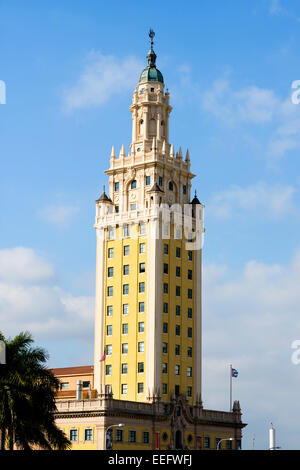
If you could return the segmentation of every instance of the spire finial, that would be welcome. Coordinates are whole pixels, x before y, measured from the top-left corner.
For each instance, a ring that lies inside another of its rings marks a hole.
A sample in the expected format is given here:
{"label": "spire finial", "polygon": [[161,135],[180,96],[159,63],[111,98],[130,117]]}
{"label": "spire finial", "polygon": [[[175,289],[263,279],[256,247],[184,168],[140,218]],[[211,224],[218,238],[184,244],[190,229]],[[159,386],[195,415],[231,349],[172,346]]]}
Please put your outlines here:
{"label": "spire finial", "polygon": [[155,35],[155,33],[150,27],[149,34],[150,40],[151,52],[153,49],[153,39]]}
{"label": "spire finial", "polygon": [[150,28],[149,34],[150,40],[150,50],[147,56],[148,66],[151,67],[156,67],[156,55],[153,49],[153,39],[155,35],[154,31]]}

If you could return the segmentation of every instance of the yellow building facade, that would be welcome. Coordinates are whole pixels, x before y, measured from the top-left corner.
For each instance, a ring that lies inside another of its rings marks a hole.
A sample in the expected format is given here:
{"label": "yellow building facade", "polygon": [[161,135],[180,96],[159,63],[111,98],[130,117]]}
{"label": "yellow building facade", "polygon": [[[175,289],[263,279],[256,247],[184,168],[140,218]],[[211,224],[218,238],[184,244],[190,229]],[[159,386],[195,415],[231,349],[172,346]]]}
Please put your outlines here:
{"label": "yellow building facade", "polygon": [[[95,226],[97,237],[96,273],[94,366],[88,392],[83,387],[85,371],[78,369],[76,388],[73,381],[73,398],[63,389],[58,397],[57,422],[72,439],[73,448],[102,449],[106,447],[106,436],[112,437],[114,449],[209,449],[224,445],[230,448],[240,448],[242,423],[239,403],[235,402],[232,412],[205,410],[202,404],[202,264],[203,206],[196,196],[191,197],[192,174],[189,150],[184,155],[180,146],[177,152],[169,139],[170,95],[164,84],[163,76],[156,66],[156,55],[153,49],[154,32],[150,31],[151,42],[146,67],[142,72],[130,106],[132,121],[132,139],[127,156],[124,144],[117,159],[114,146],[110,158],[110,165],[107,171],[109,190],[103,193],[96,202]],[[66,385],[68,375],[64,369],[54,372]]]}

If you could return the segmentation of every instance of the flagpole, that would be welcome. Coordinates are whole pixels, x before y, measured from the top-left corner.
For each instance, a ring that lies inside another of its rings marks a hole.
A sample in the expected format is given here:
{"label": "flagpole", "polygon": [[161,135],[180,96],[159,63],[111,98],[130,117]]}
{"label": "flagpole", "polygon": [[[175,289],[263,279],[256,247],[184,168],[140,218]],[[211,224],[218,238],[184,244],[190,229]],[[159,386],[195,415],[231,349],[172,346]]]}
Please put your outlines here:
{"label": "flagpole", "polygon": [[232,409],[232,364],[230,364],[230,410],[229,410],[231,413]]}

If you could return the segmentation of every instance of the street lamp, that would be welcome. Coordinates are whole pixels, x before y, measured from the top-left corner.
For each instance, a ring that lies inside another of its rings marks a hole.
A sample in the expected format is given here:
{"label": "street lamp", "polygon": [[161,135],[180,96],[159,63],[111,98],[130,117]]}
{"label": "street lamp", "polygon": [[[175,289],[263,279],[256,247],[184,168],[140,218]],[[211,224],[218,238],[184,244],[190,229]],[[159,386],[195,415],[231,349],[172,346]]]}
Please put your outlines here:
{"label": "street lamp", "polygon": [[105,435],[106,450],[111,450],[112,448],[112,440],[113,442],[112,436],[108,438],[107,434],[108,430],[112,429],[114,427],[123,427],[126,425],[123,423],[119,423],[121,424],[111,425],[106,428]]}
{"label": "street lamp", "polygon": [[235,439],[231,437],[232,438],[228,438],[220,439],[217,445],[217,450],[220,450],[220,443],[223,441],[232,441]]}

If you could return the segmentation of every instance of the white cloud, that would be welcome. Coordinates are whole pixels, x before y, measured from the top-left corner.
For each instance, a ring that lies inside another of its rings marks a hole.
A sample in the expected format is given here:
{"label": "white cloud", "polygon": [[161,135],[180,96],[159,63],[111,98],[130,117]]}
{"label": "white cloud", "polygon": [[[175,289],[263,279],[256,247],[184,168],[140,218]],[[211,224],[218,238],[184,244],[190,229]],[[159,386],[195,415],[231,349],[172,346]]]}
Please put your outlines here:
{"label": "white cloud", "polygon": [[21,331],[28,330],[39,339],[83,339],[89,337],[93,329],[93,298],[86,296],[75,296],[55,285],[55,271],[54,267],[31,249],[22,247],[0,251],[0,330],[7,336],[13,336]]}
{"label": "white cloud", "polygon": [[79,213],[80,209],[77,205],[49,205],[39,210],[38,213],[39,218],[40,218],[47,222],[58,226],[62,228],[65,228],[69,226],[76,215]]}
{"label": "white cloud", "polygon": [[17,247],[10,249],[6,249],[0,250],[0,278],[6,282],[23,282],[21,283],[39,282],[37,283],[48,281],[54,277],[54,270],[51,264],[36,253],[32,249],[23,247]]}
{"label": "white cloud", "polygon": [[291,95],[285,99],[278,97],[274,91],[270,89],[264,89],[254,86],[233,90],[228,79],[220,79],[213,82],[211,87],[202,94],[201,101],[203,109],[227,126],[239,128],[248,125],[248,133],[250,130],[249,124],[258,128],[263,128],[264,133],[262,138],[256,135],[256,139],[261,139],[265,154],[271,165],[280,158],[284,157],[286,153],[300,147],[300,105],[292,104]]}
{"label": "white cloud", "polygon": [[229,81],[225,79],[220,79],[213,82],[211,89],[203,93],[202,102],[204,109],[223,121],[232,125],[240,123],[242,121],[252,123],[266,123],[271,122],[279,102],[272,90],[266,89],[261,89],[255,86],[250,87],[236,91],[232,90]]}
{"label": "white cloud", "polygon": [[267,437],[269,422],[273,421],[276,427],[281,430],[277,443],[285,449],[300,448],[298,440],[299,415],[298,400],[298,392],[300,384],[300,366],[293,365],[291,358],[293,351],[291,347],[293,341],[300,338],[300,318],[299,314],[300,296],[299,284],[300,272],[300,250],[293,257],[289,263],[268,265],[254,260],[247,262],[241,271],[232,272],[227,266],[204,266],[203,285],[204,299],[203,316],[204,386],[204,407],[229,409],[229,381],[228,368],[231,363],[239,372],[239,377],[233,381],[233,399],[240,399],[244,420],[249,423],[245,431],[245,447],[251,448],[253,434],[256,434],[256,448],[267,448]]}
{"label": "white cloud", "polygon": [[269,11],[271,15],[278,15],[282,13],[284,11],[280,3],[280,0],[270,0],[270,2]]}
{"label": "white cloud", "polygon": [[226,190],[214,194],[211,202],[208,206],[212,215],[219,218],[230,218],[235,211],[243,212],[253,211],[269,218],[280,218],[291,214],[294,210],[293,197],[297,191],[292,185],[268,185],[260,181],[259,183],[245,187],[233,186]]}
{"label": "white cloud", "polygon": [[76,84],[66,89],[63,94],[63,107],[66,112],[71,112],[78,109],[97,107],[101,106],[114,96],[133,89],[137,82],[137,78],[143,69],[143,65],[140,60],[132,56],[121,59],[111,55],[104,55],[100,52],[93,51],[88,55],[84,69],[78,79]]}

